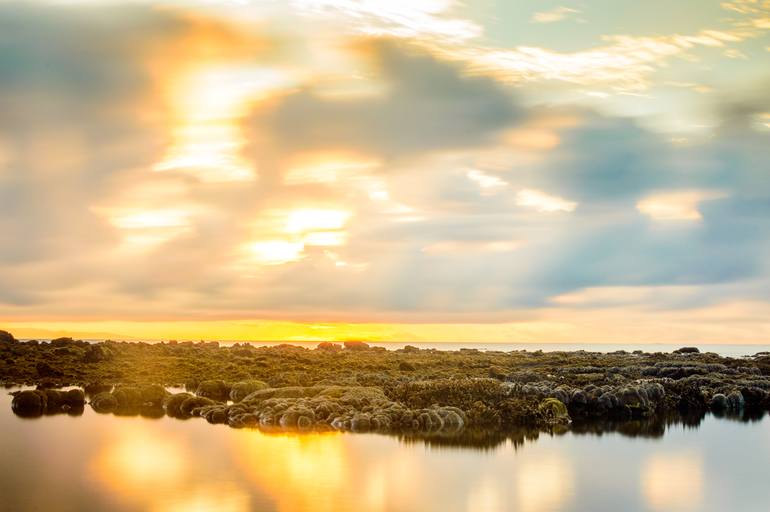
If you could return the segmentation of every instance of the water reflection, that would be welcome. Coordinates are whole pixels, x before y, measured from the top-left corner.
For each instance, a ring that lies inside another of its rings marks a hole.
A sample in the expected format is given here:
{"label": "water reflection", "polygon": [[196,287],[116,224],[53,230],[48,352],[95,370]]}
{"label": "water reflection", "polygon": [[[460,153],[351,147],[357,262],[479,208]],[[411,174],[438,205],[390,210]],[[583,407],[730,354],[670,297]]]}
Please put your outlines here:
{"label": "water reflection", "polygon": [[700,499],[703,489],[702,459],[698,453],[688,450],[665,454],[656,453],[649,456],[643,463],[641,474],[641,481],[642,491],[649,506],[654,510],[669,511],[679,511],[700,510]]}
{"label": "water reflection", "polygon": [[517,510],[528,512],[591,510],[762,510],[770,497],[764,478],[770,451],[767,420],[752,416],[717,418],[713,416],[663,417],[634,422],[575,423],[571,428],[545,432],[522,429],[503,433],[467,430],[459,434],[435,436],[322,433],[274,433],[209,425],[201,419],[186,421],[95,413],[88,407],[80,418],[61,414],[31,421],[13,416],[8,398],[0,403],[0,451],[4,458],[0,468],[0,510],[160,510],[244,511],[355,510],[388,511],[457,510],[480,511]]}

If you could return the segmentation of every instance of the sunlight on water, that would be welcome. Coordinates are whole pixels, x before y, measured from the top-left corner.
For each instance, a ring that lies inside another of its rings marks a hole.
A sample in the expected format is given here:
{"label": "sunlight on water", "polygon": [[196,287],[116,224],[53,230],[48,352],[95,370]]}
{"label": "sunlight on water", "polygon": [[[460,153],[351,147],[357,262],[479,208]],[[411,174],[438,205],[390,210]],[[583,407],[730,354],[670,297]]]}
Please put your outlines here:
{"label": "sunlight on water", "polygon": [[12,415],[9,395],[0,399],[0,452],[4,456],[0,471],[0,510],[46,510],[249,511],[419,511],[423,510],[552,512],[565,510],[690,511],[742,510],[760,512],[770,496],[765,481],[764,465],[770,457],[768,420],[737,421],[706,416],[697,429],[670,424],[664,433],[627,425],[623,434],[611,428],[601,435],[572,432],[556,435],[522,432],[511,437],[492,432],[490,437],[419,439],[370,434],[324,433],[272,433],[210,425],[200,418],[182,421],[166,417],[156,419],[95,414],[89,407],[78,417],[58,415],[29,420]]}

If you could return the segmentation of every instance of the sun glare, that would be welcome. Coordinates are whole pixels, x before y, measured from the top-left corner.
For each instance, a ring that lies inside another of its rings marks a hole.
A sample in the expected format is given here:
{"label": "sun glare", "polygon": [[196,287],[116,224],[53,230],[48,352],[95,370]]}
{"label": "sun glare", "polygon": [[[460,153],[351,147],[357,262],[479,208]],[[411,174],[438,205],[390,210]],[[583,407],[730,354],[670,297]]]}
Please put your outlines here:
{"label": "sun glare", "polygon": [[242,155],[246,142],[241,123],[252,104],[289,85],[290,81],[287,75],[276,70],[255,68],[248,65],[221,65],[202,68],[184,75],[172,89],[172,109],[174,113],[172,135],[172,143],[163,160],[153,168],[157,171],[179,171],[193,175],[206,182],[253,181],[256,177],[256,170]]}

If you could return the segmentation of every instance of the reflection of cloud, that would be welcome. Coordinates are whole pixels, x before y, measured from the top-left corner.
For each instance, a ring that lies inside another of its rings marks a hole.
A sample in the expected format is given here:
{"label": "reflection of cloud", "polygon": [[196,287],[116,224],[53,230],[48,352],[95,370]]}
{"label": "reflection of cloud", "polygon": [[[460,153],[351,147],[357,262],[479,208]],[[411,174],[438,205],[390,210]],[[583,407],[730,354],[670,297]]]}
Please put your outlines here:
{"label": "reflection of cloud", "polygon": [[518,501],[517,511],[525,512],[542,512],[556,510],[565,503],[573,492],[574,478],[568,458],[557,453],[550,453],[536,459],[524,459],[517,469],[516,478],[516,489]]}
{"label": "reflection of cloud", "polygon": [[486,477],[474,482],[468,493],[466,509],[470,512],[476,511],[485,512],[496,512],[506,510],[505,503],[500,487],[499,489],[500,482],[499,478],[493,478]]}
{"label": "reflection of cloud", "polygon": [[649,506],[656,510],[669,511],[683,511],[698,510],[701,504],[703,488],[702,462],[697,454],[686,452],[663,454],[656,453],[647,458],[641,471],[641,485],[643,494]]}

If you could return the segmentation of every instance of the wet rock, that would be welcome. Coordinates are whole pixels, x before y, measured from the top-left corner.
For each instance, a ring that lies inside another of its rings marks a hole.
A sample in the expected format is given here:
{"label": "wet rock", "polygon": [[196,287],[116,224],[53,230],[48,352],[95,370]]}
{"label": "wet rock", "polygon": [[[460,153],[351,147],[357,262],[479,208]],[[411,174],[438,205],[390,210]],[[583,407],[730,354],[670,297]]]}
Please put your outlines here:
{"label": "wet rock", "polygon": [[205,397],[197,396],[193,396],[186,399],[180,405],[179,409],[181,416],[188,416],[199,415],[199,409],[209,406],[216,405],[215,401]]}
{"label": "wet rock", "polygon": [[727,396],[727,400],[728,408],[734,411],[738,411],[744,408],[745,402],[744,398],[741,392],[736,390],[732,392]]}
{"label": "wet rock", "polygon": [[46,412],[47,406],[47,397],[45,392],[40,390],[25,390],[17,393],[12,400],[12,409],[14,413],[20,416],[32,417],[41,415]]}
{"label": "wet rock", "polygon": [[182,404],[187,400],[194,397],[194,395],[187,393],[178,393],[167,396],[163,404],[163,406],[169,416],[174,417],[183,417],[186,415],[182,413]]}
{"label": "wet rock", "polygon": [[223,380],[206,380],[199,384],[196,391],[196,395],[213,400],[220,401],[224,401],[228,400],[230,392],[230,388]]}
{"label": "wet rock", "polygon": [[569,424],[571,421],[567,408],[562,402],[554,398],[547,398],[542,401],[538,407],[539,411],[543,415],[545,422],[552,425],[561,424]]}
{"label": "wet rock", "polygon": [[229,399],[235,402],[239,402],[245,399],[250,394],[260,390],[269,388],[268,384],[259,380],[251,380],[235,383],[230,390]]}
{"label": "wet rock", "polygon": [[119,407],[118,400],[109,392],[102,392],[95,395],[91,398],[90,404],[94,411],[98,413],[110,413],[115,411]]}
{"label": "wet rock", "polygon": [[729,408],[728,399],[727,401],[727,396],[721,393],[716,393],[711,397],[710,405],[713,410],[719,411],[723,411]]}
{"label": "wet rock", "polygon": [[683,347],[673,351],[673,353],[680,354],[695,354],[700,353],[700,350],[696,347]]}

